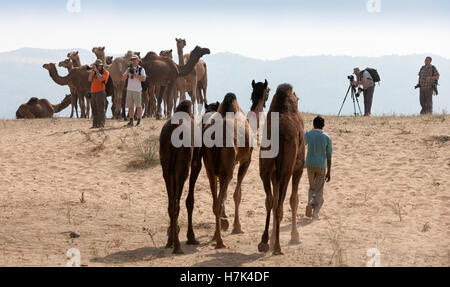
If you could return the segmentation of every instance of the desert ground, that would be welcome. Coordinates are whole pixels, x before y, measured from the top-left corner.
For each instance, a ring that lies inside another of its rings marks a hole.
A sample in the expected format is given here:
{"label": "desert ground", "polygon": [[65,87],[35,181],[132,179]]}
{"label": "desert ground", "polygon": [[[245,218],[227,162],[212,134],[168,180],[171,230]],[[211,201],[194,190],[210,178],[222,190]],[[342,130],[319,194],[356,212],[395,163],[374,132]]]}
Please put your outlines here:
{"label": "desert ground", "polygon": [[[379,248],[381,266],[450,266],[450,115],[402,117],[394,116],[363,118],[326,116],[325,132],[332,136],[334,148],[332,179],[325,187],[325,201],[320,220],[314,222],[303,216],[307,198],[308,180],[305,172],[300,182],[299,195],[298,227],[301,241],[300,245],[289,245],[291,214],[289,204],[290,188],[285,203],[281,240],[284,256],[258,253],[257,247],[264,229],[265,209],[265,195],[259,175],[258,148],[253,153],[252,162],[243,184],[243,197],[240,211],[243,235],[231,235],[230,230],[224,233],[225,249],[215,251],[212,239],[214,228],[211,193],[204,168],[200,174],[195,193],[194,227],[200,246],[186,246],[187,214],[184,203],[187,193],[187,183],[184,189],[180,218],[180,238],[185,255],[172,255],[172,249],[165,249],[169,219],[167,211],[168,202],[160,165],[145,166],[137,152],[155,143],[164,122],[146,118],[141,128],[123,128],[125,122],[108,120],[105,130],[90,130],[91,120],[58,118],[41,120],[0,120],[0,266],[65,266],[67,262],[66,252],[73,247],[81,250],[81,266],[365,266],[370,258],[367,254],[368,249]],[[229,189],[226,207],[231,227],[234,211],[233,194],[236,183],[237,168]],[[306,128],[311,129],[314,115],[304,114]],[[70,232],[79,232],[80,238],[70,238]]]}

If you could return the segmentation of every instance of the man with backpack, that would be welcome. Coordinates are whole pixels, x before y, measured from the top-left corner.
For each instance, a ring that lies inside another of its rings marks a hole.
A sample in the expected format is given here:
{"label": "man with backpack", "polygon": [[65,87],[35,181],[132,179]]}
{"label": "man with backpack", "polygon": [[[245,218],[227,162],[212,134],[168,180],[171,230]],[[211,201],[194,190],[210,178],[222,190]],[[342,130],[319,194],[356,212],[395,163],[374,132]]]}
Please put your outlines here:
{"label": "man with backpack", "polygon": [[129,110],[130,122],[126,125],[132,127],[133,125],[135,106],[137,110],[137,122],[136,126],[139,126],[141,121],[142,115],[142,83],[146,81],[146,75],[145,71],[143,67],[139,66],[139,59],[137,55],[133,55],[131,59],[131,64],[128,69],[124,72],[123,76],[123,80],[128,80],[126,100],[126,106]]}
{"label": "man with backpack", "polygon": [[367,68],[367,69],[362,71],[358,68],[354,68],[354,73],[358,79],[352,83],[356,87],[361,85],[363,86],[364,104],[364,109],[365,111],[364,116],[371,116],[371,110],[373,99],[374,92],[375,88],[375,82],[379,82],[379,78],[378,74],[376,70]]}
{"label": "man with backpack", "polygon": [[438,88],[436,86],[440,77],[439,73],[434,65],[431,65],[432,59],[430,56],[425,59],[425,65],[420,69],[419,74],[419,85],[416,87],[420,87],[420,103],[422,107],[421,114],[432,114],[433,110],[433,91]]}

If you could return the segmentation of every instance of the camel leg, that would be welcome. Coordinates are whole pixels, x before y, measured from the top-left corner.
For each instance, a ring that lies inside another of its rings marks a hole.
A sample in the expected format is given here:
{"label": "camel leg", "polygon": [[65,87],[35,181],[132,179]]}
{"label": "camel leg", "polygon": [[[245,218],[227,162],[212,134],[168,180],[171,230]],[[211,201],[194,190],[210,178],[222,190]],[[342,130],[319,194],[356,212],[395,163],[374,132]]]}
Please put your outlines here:
{"label": "camel leg", "polygon": [[174,90],[174,84],[170,82],[167,88],[167,113],[166,117],[168,118],[171,117],[173,111],[175,107],[173,106]]}
{"label": "camel leg", "polygon": [[241,226],[239,218],[239,208],[242,196],[241,191],[241,187],[243,179],[245,176],[250,165],[251,161],[251,159],[249,159],[249,160],[243,163],[241,163],[239,168],[237,184],[233,198],[234,198],[235,208],[235,212],[234,225],[233,229],[232,234],[242,234]]}
{"label": "camel leg", "polygon": [[275,210],[274,210],[276,217],[275,239],[273,255],[284,255],[281,251],[280,238],[280,227],[283,217],[283,205],[285,198],[290,177],[289,173],[282,173],[282,177],[279,183],[278,189],[278,193],[275,196],[275,202],[274,206]]}
{"label": "camel leg", "polygon": [[165,91],[165,87],[161,86],[157,89],[157,95],[156,93],[157,98],[156,115],[156,119],[160,119],[162,115],[160,114],[162,113],[161,108],[161,104],[163,100]]}
{"label": "camel leg", "polygon": [[228,217],[226,214],[225,203],[227,199],[227,195],[225,193],[225,196],[223,200],[223,202],[221,206],[222,210],[221,215],[221,230],[225,232],[226,230],[227,232],[229,228],[229,224]]}
{"label": "camel leg", "polygon": [[[183,254],[183,253],[179,239],[179,231],[178,220],[180,209],[180,201],[182,194],[183,188],[183,184],[185,180],[185,178],[174,177],[175,184],[175,190],[176,194],[174,210],[175,210],[174,219],[172,225],[171,223],[171,227],[173,235],[172,234],[174,248],[173,253],[176,254]],[[177,172],[176,174],[181,174]]]}
{"label": "camel leg", "polygon": [[153,86],[149,92],[150,111],[149,117],[156,117],[156,104],[155,89]]}
{"label": "camel leg", "polygon": [[88,98],[84,95],[79,95],[79,97],[78,97],[81,113],[80,117],[82,118],[86,118],[86,112],[85,101],[85,97],[86,99]]}
{"label": "camel leg", "polygon": [[271,213],[273,206],[273,201],[274,199],[272,193],[270,179],[270,174],[266,173],[261,175],[261,178],[263,182],[264,188],[266,195],[265,205],[266,209],[266,220],[264,233],[263,233],[261,241],[258,246],[259,253],[260,252],[268,252],[269,250],[269,243],[268,245],[269,237],[269,229]]}
{"label": "camel leg", "polygon": [[201,152],[202,152],[201,148],[194,148],[193,158],[191,165],[191,170],[189,182],[189,192],[186,201],[186,206],[188,213],[188,220],[187,245],[197,245],[200,243],[196,240],[193,226],[193,215],[192,217],[194,206],[194,198],[195,184],[202,167],[201,159],[202,161]]}
{"label": "camel leg", "polygon": [[203,99],[200,87],[200,83],[198,83],[196,87],[196,96],[197,100],[198,114],[201,114],[203,105]]}
{"label": "camel leg", "polygon": [[[217,234],[217,229],[220,228],[219,217],[219,202],[217,196],[217,177],[211,171],[206,168],[208,178],[210,185],[212,195],[213,199],[213,212],[215,216],[216,220],[216,232]],[[214,239],[216,239],[216,236],[214,236]]]}
{"label": "camel leg", "polygon": [[217,216],[222,214],[223,205],[225,201],[228,186],[232,178],[232,175],[224,175],[226,176],[221,176],[219,179],[220,185],[220,189],[218,198],[216,201],[216,230],[215,234],[216,244],[216,249],[222,249],[226,247],[223,242],[223,240],[221,236],[221,223],[220,216]]}
{"label": "camel leg", "polygon": [[299,200],[298,199],[298,186],[303,172],[303,168],[300,169],[295,171],[294,172],[292,179],[292,192],[290,200],[290,204],[292,215],[292,222],[291,239],[289,244],[293,244],[292,245],[300,243],[298,230],[297,229],[297,213]]}
{"label": "camel leg", "polygon": [[90,111],[91,103],[91,99],[87,99],[86,104],[86,118],[89,119],[90,117]]}

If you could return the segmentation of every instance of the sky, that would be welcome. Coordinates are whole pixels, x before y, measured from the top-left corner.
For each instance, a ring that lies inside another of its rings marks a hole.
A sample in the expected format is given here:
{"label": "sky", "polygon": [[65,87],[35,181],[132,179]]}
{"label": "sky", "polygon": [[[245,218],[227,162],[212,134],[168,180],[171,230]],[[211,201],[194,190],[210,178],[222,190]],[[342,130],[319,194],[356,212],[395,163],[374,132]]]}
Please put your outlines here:
{"label": "sky", "polygon": [[[129,50],[145,52],[176,48],[175,37],[186,38],[188,51],[197,45],[210,48],[212,53],[231,52],[254,58],[270,60],[292,56],[337,55],[366,56],[401,55],[423,53],[437,55],[450,59],[450,0],[323,0],[319,1],[283,0],[161,0],[154,1],[82,0],[65,0],[25,1],[17,0],[0,3],[0,39],[0,53],[25,47],[62,49],[81,48],[90,49],[95,46],[106,46],[106,54],[122,54]],[[75,5],[67,7],[68,2],[79,2],[80,9]],[[368,9],[368,1],[376,5]]]}

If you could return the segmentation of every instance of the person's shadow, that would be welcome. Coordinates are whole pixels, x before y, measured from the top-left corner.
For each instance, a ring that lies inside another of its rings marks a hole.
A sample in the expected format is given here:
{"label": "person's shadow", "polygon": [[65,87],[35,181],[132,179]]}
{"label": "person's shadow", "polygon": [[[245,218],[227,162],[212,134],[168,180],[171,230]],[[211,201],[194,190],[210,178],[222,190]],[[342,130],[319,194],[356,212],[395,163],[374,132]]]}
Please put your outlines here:
{"label": "person's shadow", "polygon": [[196,263],[191,267],[229,267],[231,266],[236,267],[244,265],[242,264],[253,262],[265,256],[265,253],[260,253],[246,254],[231,252],[216,252],[218,253],[210,254],[206,255],[206,257],[211,257],[211,259]]}

